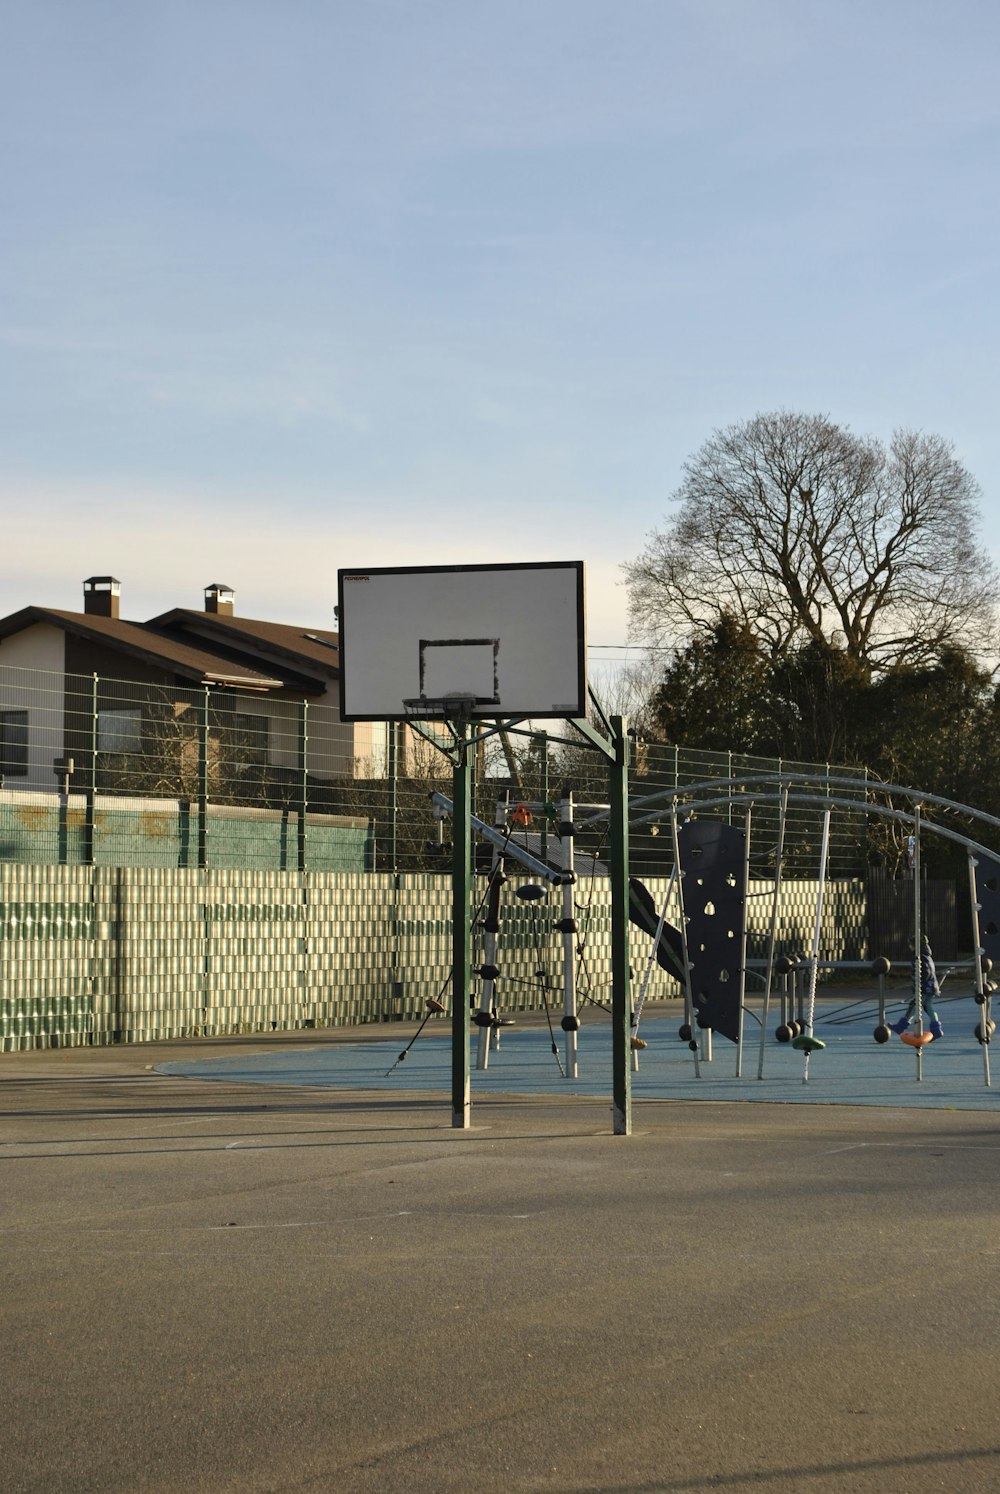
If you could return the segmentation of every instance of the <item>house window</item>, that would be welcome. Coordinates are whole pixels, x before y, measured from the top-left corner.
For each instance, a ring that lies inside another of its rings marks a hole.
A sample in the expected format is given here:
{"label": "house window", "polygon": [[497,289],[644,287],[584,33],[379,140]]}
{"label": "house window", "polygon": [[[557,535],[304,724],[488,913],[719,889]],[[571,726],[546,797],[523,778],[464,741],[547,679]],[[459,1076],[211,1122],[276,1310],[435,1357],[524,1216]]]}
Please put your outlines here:
{"label": "house window", "polygon": [[28,776],[28,710],[10,709],[0,709],[0,776]]}
{"label": "house window", "polygon": [[97,750],[102,753],[138,753],[141,749],[141,713],[139,708],[131,709],[102,710],[98,712],[97,732]]}
{"label": "house window", "polygon": [[233,713],[230,742],[237,768],[266,765],[268,759],[269,727],[268,717],[239,713]]}

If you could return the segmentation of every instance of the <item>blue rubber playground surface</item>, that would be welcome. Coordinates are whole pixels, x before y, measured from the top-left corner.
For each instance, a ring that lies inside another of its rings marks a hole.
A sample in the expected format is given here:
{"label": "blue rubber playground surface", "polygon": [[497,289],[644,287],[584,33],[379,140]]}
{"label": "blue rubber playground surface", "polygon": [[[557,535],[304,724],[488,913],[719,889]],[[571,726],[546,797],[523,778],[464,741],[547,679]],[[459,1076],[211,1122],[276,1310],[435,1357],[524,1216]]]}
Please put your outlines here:
{"label": "blue rubber playground surface", "polygon": [[[639,1071],[631,1073],[634,1100],[795,1103],[989,1110],[1000,1108],[1000,1072],[992,1073],[993,1086],[986,1087],[983,1050],[973,1035],[978,1010],[970,1000],[948,1010],[944,1039],[924,1047],[918,1073],[918,1054],[894,1035],[884,1046],[873,1042],[871,1021],[846,1026],[817,1020],[814,1032],[827,1046],[811,1055],[807,1072],[804,1054],[767,1036],[762,1079],[758,1077],[760,1042],[758,1023],[747,1021],[741,1075],[736,1075],[736,1045],[715,1037],[712,1061],[700,1060],[697,1074],[693,1054],[678,1036],[678,1017],[651,1016],[642,1022],[641,1035],[648,1045],[639,1055]],[[359,1041],[355,1034],[347,1042],[333,1030],[312,1046],[156,1065],[160,1073],[203,1080],[381,1092],[431,1091],[451,1093],[451,1040],[448,1019],[440,1018],[415,1041],[402,1062],[398,1058],[413,1034]],[[499,1051],[492,1051],[486,1071],[475,1069],[477,1036],[474,1032],[471,1052],[473,1096],[506,1095],[610,1096],[612,1091],[611,1026],[606,1019],[583,1025],[578,1035],[578,1077],[570,1081],[560,1070],[565,1065],[564,1036],[556,1027],[555,1048],[546,1025],[503,1029]],[[988,1049],[993,1069],[1000,1049]]]}

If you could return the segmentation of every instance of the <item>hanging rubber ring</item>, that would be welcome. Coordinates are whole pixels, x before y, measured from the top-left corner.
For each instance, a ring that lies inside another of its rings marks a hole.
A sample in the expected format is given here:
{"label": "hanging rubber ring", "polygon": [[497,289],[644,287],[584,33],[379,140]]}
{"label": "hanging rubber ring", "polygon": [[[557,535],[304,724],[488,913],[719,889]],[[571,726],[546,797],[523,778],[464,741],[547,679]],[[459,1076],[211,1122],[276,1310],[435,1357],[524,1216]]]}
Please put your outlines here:
{"label": "hanging rubber ring", "polygon": [[824,1049],[826,1045],[823,1041],[808,1034],[803,1034],[794,1038],[791,1045],[794,1049],[808,1053]]}

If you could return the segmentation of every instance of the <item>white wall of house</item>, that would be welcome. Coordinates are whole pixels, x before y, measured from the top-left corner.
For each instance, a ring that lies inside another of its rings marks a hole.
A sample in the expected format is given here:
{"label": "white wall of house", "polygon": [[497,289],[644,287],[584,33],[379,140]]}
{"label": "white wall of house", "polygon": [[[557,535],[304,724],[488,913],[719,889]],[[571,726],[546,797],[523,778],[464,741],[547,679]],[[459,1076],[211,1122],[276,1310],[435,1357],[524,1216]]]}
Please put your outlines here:
{"label": "white wall of house", "polygon": [[387,766],[387,729],[385,723],[343,723],[339,711],[339,688],[335,683],[327,687],[322,696],[310,702],[308,713],[308,760],[310,772],[326,777],[345,776],[356,778],[383,777]]}
{"label": "white wall of house", "polygon": [[0,665],[62,674],[65,666],[65,634],[62,629],[47,623],[39,622],[7,638],[0,641]]}
{"label": "white wall of house", "polygon": [[355,765],[354,778],[380,778],[385,776],[388,768],[388,728],[385,722],[363,722],[340,726],[341,731],[353,732],[353,748]]}
{"label": "white wall of house", "polygon": [[38,623],[0,642],[0,710],[28,710],[28,775],[4,775],[7,788],[54,791],[57,786],[52,764],[63,752],[65,635],[62,630],[47,623]]}

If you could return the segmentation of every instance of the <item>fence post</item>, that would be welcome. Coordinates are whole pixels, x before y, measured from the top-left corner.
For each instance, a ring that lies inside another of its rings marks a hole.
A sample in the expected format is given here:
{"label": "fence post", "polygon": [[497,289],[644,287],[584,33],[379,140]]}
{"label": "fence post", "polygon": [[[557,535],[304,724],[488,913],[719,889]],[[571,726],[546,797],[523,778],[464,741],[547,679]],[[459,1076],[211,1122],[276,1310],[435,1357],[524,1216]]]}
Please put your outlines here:
{"label": "fence post", "polygon": [[548,820],[544,808],[549,799],[549,740],[547,732],[541,731],[538,736],[540,747],[539,761],[540,773],[539,794],[543,807],[541,818],[540,835],[541,859],[546,862],[547,856],[547,836]]}
{"label": "fence post", "polygon": [[388,741],[387,783],[388,795],[387,815],[389,870],[396,872],[398,868],[398,849],[397,828],[398,806],[398,763],[401,731],[405,729],[395,722],[387,722]]}
{"label": "fence post", "polygon": [[68,863],[68,815],[70,786],[73,767],[73,758],[64,755],[56,760],[54,766],[58,779],[58,809],[57,813],[58,825],[57,837],[58,841],[58,861],[61,866]]}
{"label": "fence post", "polygon": [[85,785],[85,815],[83,857],[85,864],[94,865],[94,850],[96,803],[98,748],[98,704],[99,678],[96,672],[92,675],[91,686],[91,707],[89,761],[86,766]]}
{"label": "fence post", "polygon": [[300,788],[298,812],[297,841],[297,868],[300,873],[306,871],[306,819],[308,808],[308,758],[307,754],[308,738],[308,702],[304,699],[300,704],[298,715],[298,756],[300,776]]}
{"label": "fence post", "polygon": [[210,690],[208,686],[203,686],[201,705],[201,717],[199,725],[198,786],[198,837],[197,864],[199,869],[205,869],[207,865],[207,813],[208,807]]}
{"label": "fence post", "polygon": [[121,1043],[127,1041],[128,1017],[126,1009],[125,930],[125,905],[124,886],[126,870],[119,866],[114,871],[114,963],[113,1023],[112,1042]]}

